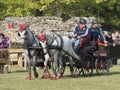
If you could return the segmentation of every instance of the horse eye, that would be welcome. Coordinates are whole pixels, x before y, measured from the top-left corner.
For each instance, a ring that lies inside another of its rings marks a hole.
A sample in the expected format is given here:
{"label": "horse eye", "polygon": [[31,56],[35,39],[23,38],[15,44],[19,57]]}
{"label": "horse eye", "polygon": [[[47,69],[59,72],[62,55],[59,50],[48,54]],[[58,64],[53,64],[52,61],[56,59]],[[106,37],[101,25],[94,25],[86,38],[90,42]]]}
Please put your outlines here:
{"label": "horse eye", "polygon": [[20,33],[18,31],[18,36],[20,36]]}

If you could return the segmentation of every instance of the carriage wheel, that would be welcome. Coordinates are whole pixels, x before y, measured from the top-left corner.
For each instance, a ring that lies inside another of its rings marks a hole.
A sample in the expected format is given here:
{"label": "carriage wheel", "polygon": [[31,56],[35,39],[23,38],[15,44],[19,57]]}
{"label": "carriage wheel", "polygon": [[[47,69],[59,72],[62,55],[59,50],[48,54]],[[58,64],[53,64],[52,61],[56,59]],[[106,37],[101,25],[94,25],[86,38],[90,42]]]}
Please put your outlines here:
{"label": "carriage wheel", "polygon": [[74,73],[75,75],[80,76],[82,74],[84,76],[85,76],[83,71],[82,67],[76,67],[75,65],[74,71],[75,69]]}
{"label": "carriage wheel", "polygon": [[93,74],[94,64],[94,60],[93,56],[88,54],[89,55],[87,55],[83,58],[82,65],[82,71],[84,76],[91,76]]}
{"label": "carriage wheel", "polygon": [[98,58],[95,60],[95,65],[96,71],[98,75],[103,74],[105,74],[109,72],[110,64],[110,60],[106,58],[102,59]]}

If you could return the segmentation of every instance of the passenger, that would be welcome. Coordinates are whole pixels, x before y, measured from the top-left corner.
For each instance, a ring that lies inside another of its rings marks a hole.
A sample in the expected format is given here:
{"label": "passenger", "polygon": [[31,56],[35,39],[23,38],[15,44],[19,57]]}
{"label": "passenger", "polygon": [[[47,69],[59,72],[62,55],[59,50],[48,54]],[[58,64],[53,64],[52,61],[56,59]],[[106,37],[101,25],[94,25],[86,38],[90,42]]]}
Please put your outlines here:
{"label": "passenger", "polygon": [[85,34],[87,30],[87,26],[86,25],[87,21],[84,19],[80,18],[79,25],[75,27],[74,31],[73,32],[73,38],[71,40],[72,44],[74,48],[74,50],[77,54],[78,52],[80,40],[81,35]]}
{"label": "passenger", "polygon": [[115,31],[112,35],[112,38],[114,42],[116,45],[120,45],[120,35],[119,31]]}
{"label": "passenger", "polygon": [[[119,31],[114,31],[116,32],[112,33],[112,37],[113,41],[115,44],[116,45],[120,45],[120,35]],[[112,62],[113,65],[117,65],[118,58],[111,58]]]}
{"label": "passenger", "polygon": [[103,31],[104,35],[106,39],[106,41],[107,41],[111,44],[109,45],[115,46],[116,45],[113,40],[112,35],[112,33],[107,31]]}
{"label": "passenger", "polygon": [[10,40],[6,37],[5,36],[3,33],[0,33],[0,48],[9,48]]}

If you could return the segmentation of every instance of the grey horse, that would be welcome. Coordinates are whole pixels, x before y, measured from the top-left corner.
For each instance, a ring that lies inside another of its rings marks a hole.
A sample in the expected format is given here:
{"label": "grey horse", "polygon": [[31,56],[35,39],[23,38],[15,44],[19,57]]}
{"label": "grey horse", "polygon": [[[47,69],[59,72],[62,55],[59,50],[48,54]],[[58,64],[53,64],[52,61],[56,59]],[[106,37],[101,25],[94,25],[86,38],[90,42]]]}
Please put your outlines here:
{"label": "grey horse", "polygon": [[[39,37],[41,45],[43,48],[43,52],[46,53],[45,58],[45,62],[44,62],[46,70],[47,68],[47,63],[50,57],[53,58],[53,79],[56,79],[61,77],[61,71],[63,70],[61,70],[63,66],[62,56],[67,54],[70,62],[70,67],[71,75],[75,74],[74,73],[73,64],[74,63],[73,58],[79,61],[80,61],[80,57],[75,53],[72,47],[72,44],[70,40],[67,36],[61,36],[57,34],[56,34],[53,32],[48,31],[44,31],[43,33],[39,35],[41,37]],[[59,70],[60,71],[56,72],[56,69],[58,66],[57,67],[58,63],[59,61]]]}
{"label": "grey horse", "polygon": [[[28,27],[27,28],[25,23],[24,25],[17,25],[19,26],[19,30],[18,35],[20,38],[23,45],[24,51],[25,49],[24,55],[25,53],[25,58],[27,61],[27,63],[28,67],[27,65],[28,69],[27,67],[28,72],[28,76],[25,78],[31,80],[31,65],[33,65],[34,76],[37,78],[38,76],[38,74],[36,70],[36,64],[38,63],[37,59],[40,55],[42,51],[41,49],[35,49],[35,47],[40,47],[40,44],[38,39],[35,35],[35,34],[32,33]],[[43,59],[44,59],[44,57],[40,57]],[[31,47],[34,49],[29,48]],[[42,54],[41,56],[43,56]]]}

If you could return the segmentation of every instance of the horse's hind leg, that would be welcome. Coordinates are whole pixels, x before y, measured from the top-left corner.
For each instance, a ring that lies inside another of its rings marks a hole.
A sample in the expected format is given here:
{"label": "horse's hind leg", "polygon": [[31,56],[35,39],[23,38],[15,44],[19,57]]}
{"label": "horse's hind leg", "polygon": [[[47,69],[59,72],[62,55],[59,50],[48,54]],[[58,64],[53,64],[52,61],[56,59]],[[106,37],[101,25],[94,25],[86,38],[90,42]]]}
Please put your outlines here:
{"label": "horse's hind leg", "polygon": [[69,56],[70,66],[70,70],[72,78],[74,75],[74,69],[73,64],[73,60],[71,56]]}
{"label": "horse's hind leg", "polygon": [[56,79],[57,71],[56,71],[58,68],[58,57],[57,52],[55,56],[54,54],[54,60],[52,64],[53,75],[52,79],[55,80]]}
{"label": "horse's hind leg", "polygon": [[58,59],[58,70],[57,79],[59,79],[62,75],[63,63],[61,55]]}

